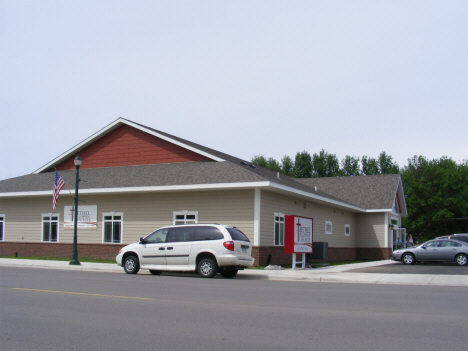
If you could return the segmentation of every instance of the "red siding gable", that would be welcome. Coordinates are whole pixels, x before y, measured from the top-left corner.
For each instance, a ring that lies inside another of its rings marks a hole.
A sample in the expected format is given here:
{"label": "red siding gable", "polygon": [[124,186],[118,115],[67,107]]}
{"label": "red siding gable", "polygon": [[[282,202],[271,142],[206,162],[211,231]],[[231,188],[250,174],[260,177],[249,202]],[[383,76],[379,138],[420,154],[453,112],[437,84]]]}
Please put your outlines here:
{"label": "red siding gable", "polygon": [[[79,151],[79,155],[82,160],[82,164],[80,168],[94,168],[124,166],[150,164],[198,161],[211,161],[206,157],[127,125],[123,125],[99,139],[90,145]],[[56,166],[57,170],[75,169],[73,160],[77,156],[75,154]]]}

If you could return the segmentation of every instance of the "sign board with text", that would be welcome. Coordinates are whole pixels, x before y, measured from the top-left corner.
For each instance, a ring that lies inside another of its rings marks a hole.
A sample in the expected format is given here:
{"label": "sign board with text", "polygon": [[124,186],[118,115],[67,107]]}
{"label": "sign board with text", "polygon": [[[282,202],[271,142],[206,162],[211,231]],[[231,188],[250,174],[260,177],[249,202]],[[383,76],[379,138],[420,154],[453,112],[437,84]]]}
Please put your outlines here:
{"label": "sign board with text", "polygon": [[[97,205],[85,205],[81,206],[78,206],[77,227],[81,229],[97,229]],[[74,206],[64,206],[64,229],[74,229]]]}
{"label": "sign board with text", "polygon": [[284,246],[284,253],[312,253],[313,241],[313,219],[294,215],[286,215],[285,218]]}

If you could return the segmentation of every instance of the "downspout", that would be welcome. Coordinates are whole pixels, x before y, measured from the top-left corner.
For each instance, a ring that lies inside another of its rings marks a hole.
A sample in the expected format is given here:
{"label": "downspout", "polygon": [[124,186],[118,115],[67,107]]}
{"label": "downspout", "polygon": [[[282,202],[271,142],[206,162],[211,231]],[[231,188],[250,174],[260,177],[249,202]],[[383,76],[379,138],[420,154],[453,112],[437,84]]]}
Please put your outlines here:
{"label": "downspout", "polygon": [[259,246],[260,242],[260,226],[261,198],[261,191],[259,188],[255,188],[254,199],[254,246]]}

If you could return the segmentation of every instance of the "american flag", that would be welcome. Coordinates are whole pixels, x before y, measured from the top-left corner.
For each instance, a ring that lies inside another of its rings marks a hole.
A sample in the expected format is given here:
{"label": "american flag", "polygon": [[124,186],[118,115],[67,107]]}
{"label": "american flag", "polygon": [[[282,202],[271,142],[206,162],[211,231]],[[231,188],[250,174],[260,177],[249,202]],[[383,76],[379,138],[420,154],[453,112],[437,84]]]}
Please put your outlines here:
{"label": "american flag", "polygon": [[65,184],[63,180],[58,173],[56,169],[55,172],[54,182],[53,191],[53,203],[52,201],[53,207],[52,205],[53,210],[55,210],[58,199],[58,196],[60,191],[64,186]]}

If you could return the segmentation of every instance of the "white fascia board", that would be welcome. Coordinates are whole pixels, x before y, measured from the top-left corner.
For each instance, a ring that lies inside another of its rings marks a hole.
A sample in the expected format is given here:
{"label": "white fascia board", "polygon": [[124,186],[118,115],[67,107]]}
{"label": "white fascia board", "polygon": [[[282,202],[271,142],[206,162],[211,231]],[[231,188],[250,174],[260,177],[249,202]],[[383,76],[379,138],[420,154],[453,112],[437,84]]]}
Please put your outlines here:
{"label": "white fascia board", "polygon": [[392,210],[393,209],[366,209],[365,212],[390,212],[391,214]]}
{"label": "white fascia board", "polygon": [[50,167],[55,164],[59,163],[87,145],[99,137],[106,134],[114,129],[124,121],[120,118],[100,130],[80,143],[70,149],[53,160],[47,164],[32,173],[37,174]]}
{"label": "white fascia board", "polygon": [[217,157],[206,152],[200,150],[166,136],[145,128],[140,125],[134,123],[127,120],[123,119],[123,123],[124,123],[152,135],[162,139],[179,146],[209,158],[215,161],[222,162],[220,161],[225,161],[224,159]]}
{"label": "white fascia board", "polygon": [[97,139],[113,130],[122,124],[126,124],[135,128],[179,146],[209,158],[215,161],[219,161],[220,162],[225,160],[177,141],[166,136],[160,134],[129,121],[123,118],[120,118],[110,124],[67,151],[37,170],[32,173],[37,174],[50,167],[53,165],[58,163],[69,157],[76,152],[95,141]]}
{"label": "white fascia board", "polygon": [[401,177],[400,175],[399,180],[397,187],[396,196],[398,196],[399,200],[400,210],[402,218],[403,217],[407,217],[407,208],[406,204],[404,191],[402,183]]}
{"label": "white fascia board", "polygon": [[273,188],[282,190],[302,196],[310,198],[338,206],[347,208],[361,212],[365,212],[365,209],[352,205],[338,201],[334,200],[308,192],[307,192],[286,186],[275,183],[270,182],[270,187],[274,187]]}
{"label": "white fascia board", "polygon": [[[157,192],[170,191],[199,190],[231,189],[238,189],[243,188],[245,189],[261,187],[268,187],[270,183],[266,181],[264,182],[227,183],[200,184],[190,185],[158,186],[135,187],[115,188],[80,189],[78,194],[89,194],[96,195],[94,194],[123,193]],[[40,196],[52,195],[52,190],[48,190],[48,191],[0,193],[0,197],[17,197]],[[68,190],[71,195],[74,195],[74,189],[67,189],[60,192],[60,196],[69,194],[67,192]]]}
{"label": "white fascia board", "polygon": [[[293,188],[268,181],[261,182],[222,183],[205,184],[183,185],[159,186],[133,187],[117,188],[80,189],[78,194],[84,194],[93,195],[100,194],[133,193],[154,192],[177,191],[204,190],[231,189],[237,189],[272,188],[284,191],[293,194],[317,200],[328,204],[342,207],[361,212],[391,212],[391,210],[367,210],[345,203],[320,196]],[[52,196],[52,190],[47,191],[27,192],[4,193],[0,193],[0,198],[13,197]],[[74,189],[61,190],[60,196],[67,195],[74,195]]]}

